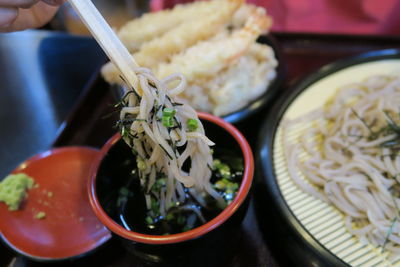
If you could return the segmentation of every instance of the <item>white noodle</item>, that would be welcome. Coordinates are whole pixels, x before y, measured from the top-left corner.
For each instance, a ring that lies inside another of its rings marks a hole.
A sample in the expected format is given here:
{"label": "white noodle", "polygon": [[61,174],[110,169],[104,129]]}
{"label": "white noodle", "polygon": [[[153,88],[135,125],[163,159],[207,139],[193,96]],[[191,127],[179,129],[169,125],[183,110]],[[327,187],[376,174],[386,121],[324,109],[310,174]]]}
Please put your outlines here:
{"label": "white noodle", "polygon": [[[161,81],[157,80],[149,70],[144,68],[135,69],[139,82],[130,89],[124,100],[125,105],[120,112],[121,121],[127,120],[129,135],[123,135],[125,141],[137,152],[140,182],[142,186],[146,188],[146,204],[149,211],[152,207],[150,192],[159,202],[160,215],[165,216],[169,208],[174,206],[178,201],[182,203],[186,200],[187,195],[185,188],[196,188],[196,194],[195,199],[209,195],[219,201],[224,201],[220,194],[213,189],[210,182],[211,172],[209,168],[212,164],[213,160],[210,146],[215,144],[205,136],[204,129],[195,111],[189,105],[177,103],[174,97],[185,89],[186,81],[182,74],[174,74]],[[165,108],[173,109],[177,112],[173,116],[174,128],[163,124],[162,115]],[[160,173],[166,177],[166,185],[159,192],[155,192],[150,189],[157,183],[157,178]],[[199,125],[195,131],[188,131],[187,119],[195,119]],[[190,161],[190,168],[187,173],[182,168],[186,161]],[[199,210],[193,210],[199,218],[203,219],[202,215],[198,214]],[[169,89],[166,84],[174,84],[174,88]],[[200,204],[205,204],[205,201],[199,201]],[[143,163],[140,169],[139,163]]]}
{"label": "white noodle", "polygon": [[[373,76],[358,84],[353,84],[343,87],[336,94],[326,105],[323,110],[319,109],[292,121],[283,121],[283,142],[289,173],[296,185],[306,192],[333,205],[346,214],[345,219],[345,224],[349,231],[363,240],[367,240],[377,246],[381,246],[400,257],[400,212],[399,208],[400,198],[400,128],[396,129],[400,124],[400,77],[386,76]],[[295,131],[298,138],[293,137]]]}

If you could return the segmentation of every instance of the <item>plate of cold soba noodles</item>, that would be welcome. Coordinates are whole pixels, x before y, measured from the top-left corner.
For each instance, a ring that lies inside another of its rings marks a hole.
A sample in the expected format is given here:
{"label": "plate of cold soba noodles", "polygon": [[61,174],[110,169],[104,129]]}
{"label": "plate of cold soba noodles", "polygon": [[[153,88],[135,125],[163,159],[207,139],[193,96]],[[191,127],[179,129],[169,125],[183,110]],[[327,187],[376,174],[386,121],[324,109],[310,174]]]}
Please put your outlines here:
{"label": "plate of cold soba noodles", "polygon": [[400,266],[400,52],[396,50],[384,50],[365,54],[328,65],[306,78],[277,103],[267,119],[260,137],[260,155],[266,187],[275,197],[275,202],[291,227],[315,252],[321,255],[326,264],[360,266]]}

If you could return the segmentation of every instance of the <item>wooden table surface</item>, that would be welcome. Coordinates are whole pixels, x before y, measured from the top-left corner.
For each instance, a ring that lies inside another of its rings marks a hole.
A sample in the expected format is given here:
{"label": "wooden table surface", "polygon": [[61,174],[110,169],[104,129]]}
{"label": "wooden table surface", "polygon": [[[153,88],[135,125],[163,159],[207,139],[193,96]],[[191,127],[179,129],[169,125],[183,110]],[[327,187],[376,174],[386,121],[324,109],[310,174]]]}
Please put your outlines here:
{"label": "wooden table surface", "polygon": [[[268,203],[255,203],[254,197],[241,228],[241,237],[236,244],[230,244],[238,247],[226,266],[311,266],[315,265],[314,256],[307,252],[307,245],[296,239],[286,231],[284,221],[275,215],[275,208]],[[369,51],[400,47],[400,38],[392,37],[322,35],[274,33],[275,38],[280,46],[286,68],[286,78],[281,91],[289,90],[295,82],[324,65],[343,58]],[[114,92],[100,79],[94,77],[84,94],[67,120],[64,129],[55,141],[54,146],[81,145],[100,147],[116,131],[112,127],[114,118],[102,119],[104,115],[110,112],[110,107],[115,101]],[[73,262],[65,262],[54,264],[46,264],[33,262],[18,256],[0,245],[0,266],[31,266],[53,266],[139,266],[135,259],[124,251],[117,240],[113,239],[104,247],[91,254]],[[274,100],[252,118],[236,125],[248,139],[257,158],[257,143],[258,133],[269,107],[273,104]],[[207,255],[198,255],[205,258]],[[277,97],[281,96],[280,91]]]}

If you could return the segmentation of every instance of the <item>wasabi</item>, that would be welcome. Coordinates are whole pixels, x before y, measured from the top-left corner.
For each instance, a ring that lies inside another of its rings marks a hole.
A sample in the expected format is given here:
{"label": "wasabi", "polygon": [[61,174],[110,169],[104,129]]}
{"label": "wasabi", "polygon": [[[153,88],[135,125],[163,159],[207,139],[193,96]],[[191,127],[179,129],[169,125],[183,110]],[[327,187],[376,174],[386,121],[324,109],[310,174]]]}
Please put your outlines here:
{"label": "wasabi", "polygon": [[32,188],[34,184],[34,180],[26,174],[20,173],[18,174],[12,174],[8,176],[2,181],[0,183],[0,202],[5,202],[11,212],[12,211],[18,210],[22,201],[26,198],[27,190]]}
{"label": "wasabi", "polygon": [[46,213],[42,211],[38,212],[34,217],[36,219],[40,220],[45,218],[46,217]]}

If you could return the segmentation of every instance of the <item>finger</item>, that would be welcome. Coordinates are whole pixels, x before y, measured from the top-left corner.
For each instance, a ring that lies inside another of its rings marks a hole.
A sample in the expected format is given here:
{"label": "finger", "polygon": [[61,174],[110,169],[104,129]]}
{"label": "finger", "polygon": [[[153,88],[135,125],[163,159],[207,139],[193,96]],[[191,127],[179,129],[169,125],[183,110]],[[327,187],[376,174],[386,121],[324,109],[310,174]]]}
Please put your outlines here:
{"label": "finger", "polygon": [[[0,32],[7,32],[23,30],[29,28],[33,28],[40,27],[49,21],[53,17],[56,12],[58,8],[53,6],[51,6],[45,3],[40,1],[30,9],[21,9],[17,10],[17,18],[12,21],[12,24],[7,27],[0,28]],[[0,14],[0,18],[3,18],[2,14]]]}
{"label": "finger", "polygon": [[18,15],[18,9],[16,8],[0,8],[0,27],[1,29],[5,29],[11,25],[17,19]]}
{"label": "finger", "polygon": [[31,7],[39,1],[40,0],[0,0],[0,5],[1,7],[12,8],[29,8]]}
{"label": "finger", "polygon": [[41,0],[44,2],[50,5],[55,6],[61,5],[66,1],[64,0]]}

